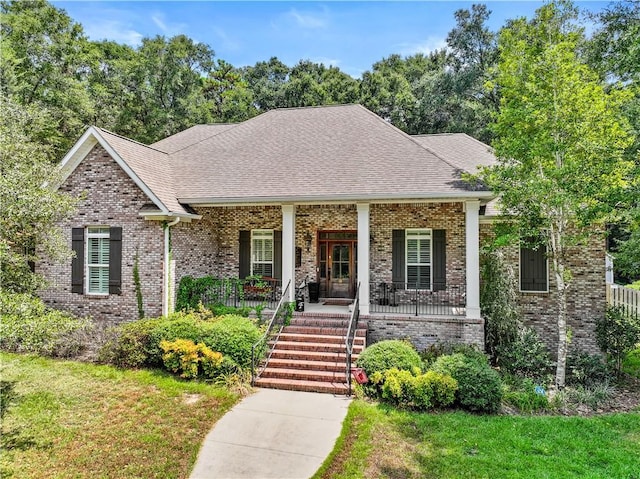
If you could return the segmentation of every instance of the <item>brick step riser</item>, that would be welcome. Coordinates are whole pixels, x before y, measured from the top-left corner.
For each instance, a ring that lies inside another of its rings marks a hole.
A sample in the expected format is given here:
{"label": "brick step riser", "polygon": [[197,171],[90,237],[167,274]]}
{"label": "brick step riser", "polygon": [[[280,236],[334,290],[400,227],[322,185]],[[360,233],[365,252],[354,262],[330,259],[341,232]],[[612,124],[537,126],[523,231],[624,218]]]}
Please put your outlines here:
{"label": "brick step riser", "polygon": [[[294,359],[288,359],[272,358],[269,362],[269,368],[275,368],[294,369],[303,370],[320,371],[345,372],[345,361],[333,362],[329,362]],[[355,366],[355,361],[351,363]]]}
{"label": "brick step riser", "polygon": [[[274,347],[273,351],[284,350],[310,351],[323,352],[345,353],[346,349],[344,344],[318,343],[307,343],[294,341],[290,342],[279,341]],[[354,353],[358,354],[362,351],[363,347],[362,345],[354,345],[353,350]]]}
{"label": "brick step riser", "polygon": [[[323,335],[292,333],[284,333],[279,336],[279,341],[296,342],[317,343],[340,344],[344,345],[346,337]],[[354,344],[360,345],[364,345],[366,337],[354,337]]]}
{"label": "brick step riser", "polygon": [[[292,318],[289,325],[292,326],[327,327],[325,328],[341,328],[346,329],[349,325],[349,321],[325,319],[294,318]],[[358,322],[356,326],[357,329],[366,329],[368,325],[362,322]]]}
{"label": "brick step riser", "polygon": [[[271,355],[271,358],[284,359],[289,359],[310,361],[333,362],[340,362],[344,363],[346,359],[346,355],[343,353],[320,352],[291,350],[274,350]],[[358,357],[358,354],[352,354],[352,361],[354,364]]]}
{"label": "brick step riser", "polygon": [[[346,336],[347,332],[347,328],[329,328],[310,326],[286,326],[282,331],[283,333],[302,334],[314,334],[325,335]],[[366,337],[367,329],[358,329],[354,332],[356,337]]]}
{"label": "brick step riser", "polygon": [[276,368],[267,368],[261,373],[260,378],[273,378],[310,381],[319,382],[346,383],[345,371],[340,372],[322,371],[297,370]]}
{"label": "brick step riser", "polygon": [[345,385],[321,384],[323,383],[309,384],[304,382],[292,381],[276,381],[268,379],[258,379],[256,382],[256,386],[260,387],[269,388],[291,390],[309,392],[314,392],[334,394],[343,395],[347,394],[347,386]]}

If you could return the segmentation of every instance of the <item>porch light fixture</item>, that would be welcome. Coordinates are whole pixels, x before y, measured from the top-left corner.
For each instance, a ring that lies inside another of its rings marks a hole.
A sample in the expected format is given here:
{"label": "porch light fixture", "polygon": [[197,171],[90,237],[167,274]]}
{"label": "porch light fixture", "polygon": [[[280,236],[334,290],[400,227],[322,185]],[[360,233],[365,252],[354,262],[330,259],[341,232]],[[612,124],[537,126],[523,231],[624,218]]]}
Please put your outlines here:
{"label": "porch light fixture", "polygon": [[308,232],[306,234],[305,232],[304,238],[307,252],[310,252],[311,246],[311,244],[313,239],[312,235]]}

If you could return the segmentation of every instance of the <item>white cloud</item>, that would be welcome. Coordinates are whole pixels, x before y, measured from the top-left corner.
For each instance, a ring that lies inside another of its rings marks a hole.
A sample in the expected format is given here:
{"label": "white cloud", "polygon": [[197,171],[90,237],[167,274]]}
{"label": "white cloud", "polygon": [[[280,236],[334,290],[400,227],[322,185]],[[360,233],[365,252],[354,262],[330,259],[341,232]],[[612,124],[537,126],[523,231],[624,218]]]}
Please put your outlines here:
{"label": "white cloud", "polygon": [[396,45],[400,50],[400,55],[407,56],[421,53],[426,55],[437,50],[443,49],[447,47],[446,39],[441,37],[428,37],[424,42],[409,44],[411,43],[403,43]]}
{"label": "white cloud", "polygon": [[[236,51],[240,50],[241,46],[239,42],[230,37],[224,30],[218,27],[212,29],[221,42],[221,48],[232,51]],[[215,50],[216,45],[212,45]]]}
{"label": "white cloud", "polygon": [[183,23],[179,23],[173,24],[167,21],[165,17],[164,13],[158,12],[154,12],[151,16],[152,21],[160,30],[162,34],[170,37],[185,33],[187,29],[187,25]]}
{"label": "white cloud", "polygon": [[287,15],[289,18],[293,19],[297,26],[306,29],[320,29],[328,26],[328,11],[325,7],[321,12],[301,12],[295,9],[290,10]]}
{"label": "white cloud", "polygon": [[95,24],[85,23],[84,28],[85,32],[89,38],[97,41],[106,39],[132,46],[136,46],[140,45],[143,35],[135,30],[131,29],[130,26],[116,20],[112,20],[104,21]]}
{"label": "white cloud", "polygon": [[161,32],[165,32],[167,31],[167,27],[164,22],[161,14],[156,13],[151,16],[152,21],[163,31]]}

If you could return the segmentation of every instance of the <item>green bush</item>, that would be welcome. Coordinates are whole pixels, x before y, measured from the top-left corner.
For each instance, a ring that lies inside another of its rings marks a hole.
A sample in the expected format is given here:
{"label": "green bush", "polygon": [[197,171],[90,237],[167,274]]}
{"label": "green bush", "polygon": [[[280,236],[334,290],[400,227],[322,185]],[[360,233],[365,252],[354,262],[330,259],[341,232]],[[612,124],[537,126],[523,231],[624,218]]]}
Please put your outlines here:
{"label": "green bush", "polygon": [[407,342],[398,340],[385,340],[374,344],[366,348],[360,355],[357,361],[357,366],[363,368],[369,377],[376,372],[383,372],[389,369],[394,368],[410,371],[414,368],[421,368],[422,364],[422,360],[411,344]]}
{"label": "green bush", "polygon": [[435,407],[445,407],[451,405],[454,401],[458,383],[450,376],[431,371],[424,374],[413,374],[409,371],[393,368],[384,372],[382,381],[381,392],[383,399],[395,405],[405,407],[411,407],[422,410],[426,410]]}
{"label": "green bush", "polygon": [[218,351],[241,367],[246,367],[250,365],[252,345],[258,341],[262,335],[262,330],[250,319],[238,316],[226,316],[212,319],[209,312],[194,311],[187,313],[175,313],[165,318],[147,319],[121,325],[113,330],[111,339],[105,343],[99,355],[101,361],[127,368],[147,367],[159,367],[163,365],[162,352],[160,345],[161,341],[189,340],[195,343],[203,343],[214,351]]}
{"label": "green bush", "polygon": [[593,355],[583,352],[577,352],[569,355],[567,359],[566,384],[575,386],[577,385],[589,387],[604,383],[608,384],[611,379],[611,374],[608,367],[599,355]]}
{"label": "green bush", "polygon": [[18,294],[1,292],[0,300],[0,349],[7,351],[25,353],[32,353],[44,356],[61,357],[72,357],[76,355],[86,346],[83,335],[88,334],[92,327],[91,321],[85,318],[77,318],[70,314],[46,307],[39,298],[26,294]]}
{"label": "green bush", "polygon": [[487,360],[487,355],[475,345],[449,342],[438,342],[431,345],[420,353],[426,369],[439,357],[443,355],[451,355],[459,352],[469,358],[474,358],[484,364]]}
{"label": "green bush", "polygon": [[236,362],[240,367],[248,367],[251,363],[251,354],[252,346],[262,337],[263,333],[262,329],[257,326],[254,321],[247,318],[235,315],[228,315],[220,318],[212,324],[206,336],[203,337],[203,341],[209,347],[215,351],[221,352],[224,356],[228,356]]}
{"label": "green bush", "polygon": [[614,365],[615,370],[619,374],[622,368],[622,364],[626,354],[633,350],[640,341],[640,321],[632,316],[621,306],[616,306],[608,308],[604,317],[596,321],[596,341],[601,350],[606,353]]}
{"label": "green bush", "polygon": [[475,358],[470,358],[458,353],[442,356],[437,359],[432,366],[431,370],[452,376],[458,382],[458,389],[456,395],[457,401],[460,406],[471,411],[484,412],[495,412],[499,409],[502,395],[502,386],[498,373],[490,367],[487,361],[481,363]]}
{"label": "green bush", "polygon": [[529,378],[537,382],[546,382],[551,370],[552,364],[547,348],[539,338],[535,330],[528,328],[524,328],[519,331],[517,339],[514,342],[502,347],[499,352],[500,362],[499,364],[501,371],[519,376],[525,378]]}
{"label": "green bush", "polygon": [[194,379],[200,376],[209,378],[213,378],[217,376],[221,365],[223,361],[223,357],[221,353],[213,351],[205,345],[201,343],[196,344],[189,340],[180,339],[170,342],[165,340],[161,341],[160,346],[163,352],[163,362],[166,368],[175,373],[180,373],[181,378]]}
{"label": "green bush", "polygon": [[109,332],[109,337],[98,352],[98,361],[124,368],[137,368],[150,365],[149,359],[151,352],[155,350],[152,340],[152,333],[163,320],[163,318],[158,318],[154,319],[146,319],[124,324],[113,328]]}

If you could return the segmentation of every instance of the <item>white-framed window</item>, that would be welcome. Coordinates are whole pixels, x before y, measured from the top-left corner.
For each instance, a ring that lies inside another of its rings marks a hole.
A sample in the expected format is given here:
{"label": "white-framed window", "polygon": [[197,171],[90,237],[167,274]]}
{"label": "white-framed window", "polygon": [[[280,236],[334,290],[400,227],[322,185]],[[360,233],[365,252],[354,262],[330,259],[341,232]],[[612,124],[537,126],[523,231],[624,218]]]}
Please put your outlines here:
{"label": "white-framed window", "polygon": [[86,243],[85,247],[86,255],[86,293],[90,294],[105,295],[109,294],[109,248],[110,228],[106,226],[86,227]]}
{"label": "white-framed window", "polygon": [[274,269],[273,265],[274,255],[274,234],[273,230],[251,230],[251,274],[260,276],[273,277]]}
{"label": "white-framed window", "polygon": [[405,234],[406,281],[408,289],[432,289],[432,231],[429,229],[406,229]]}

